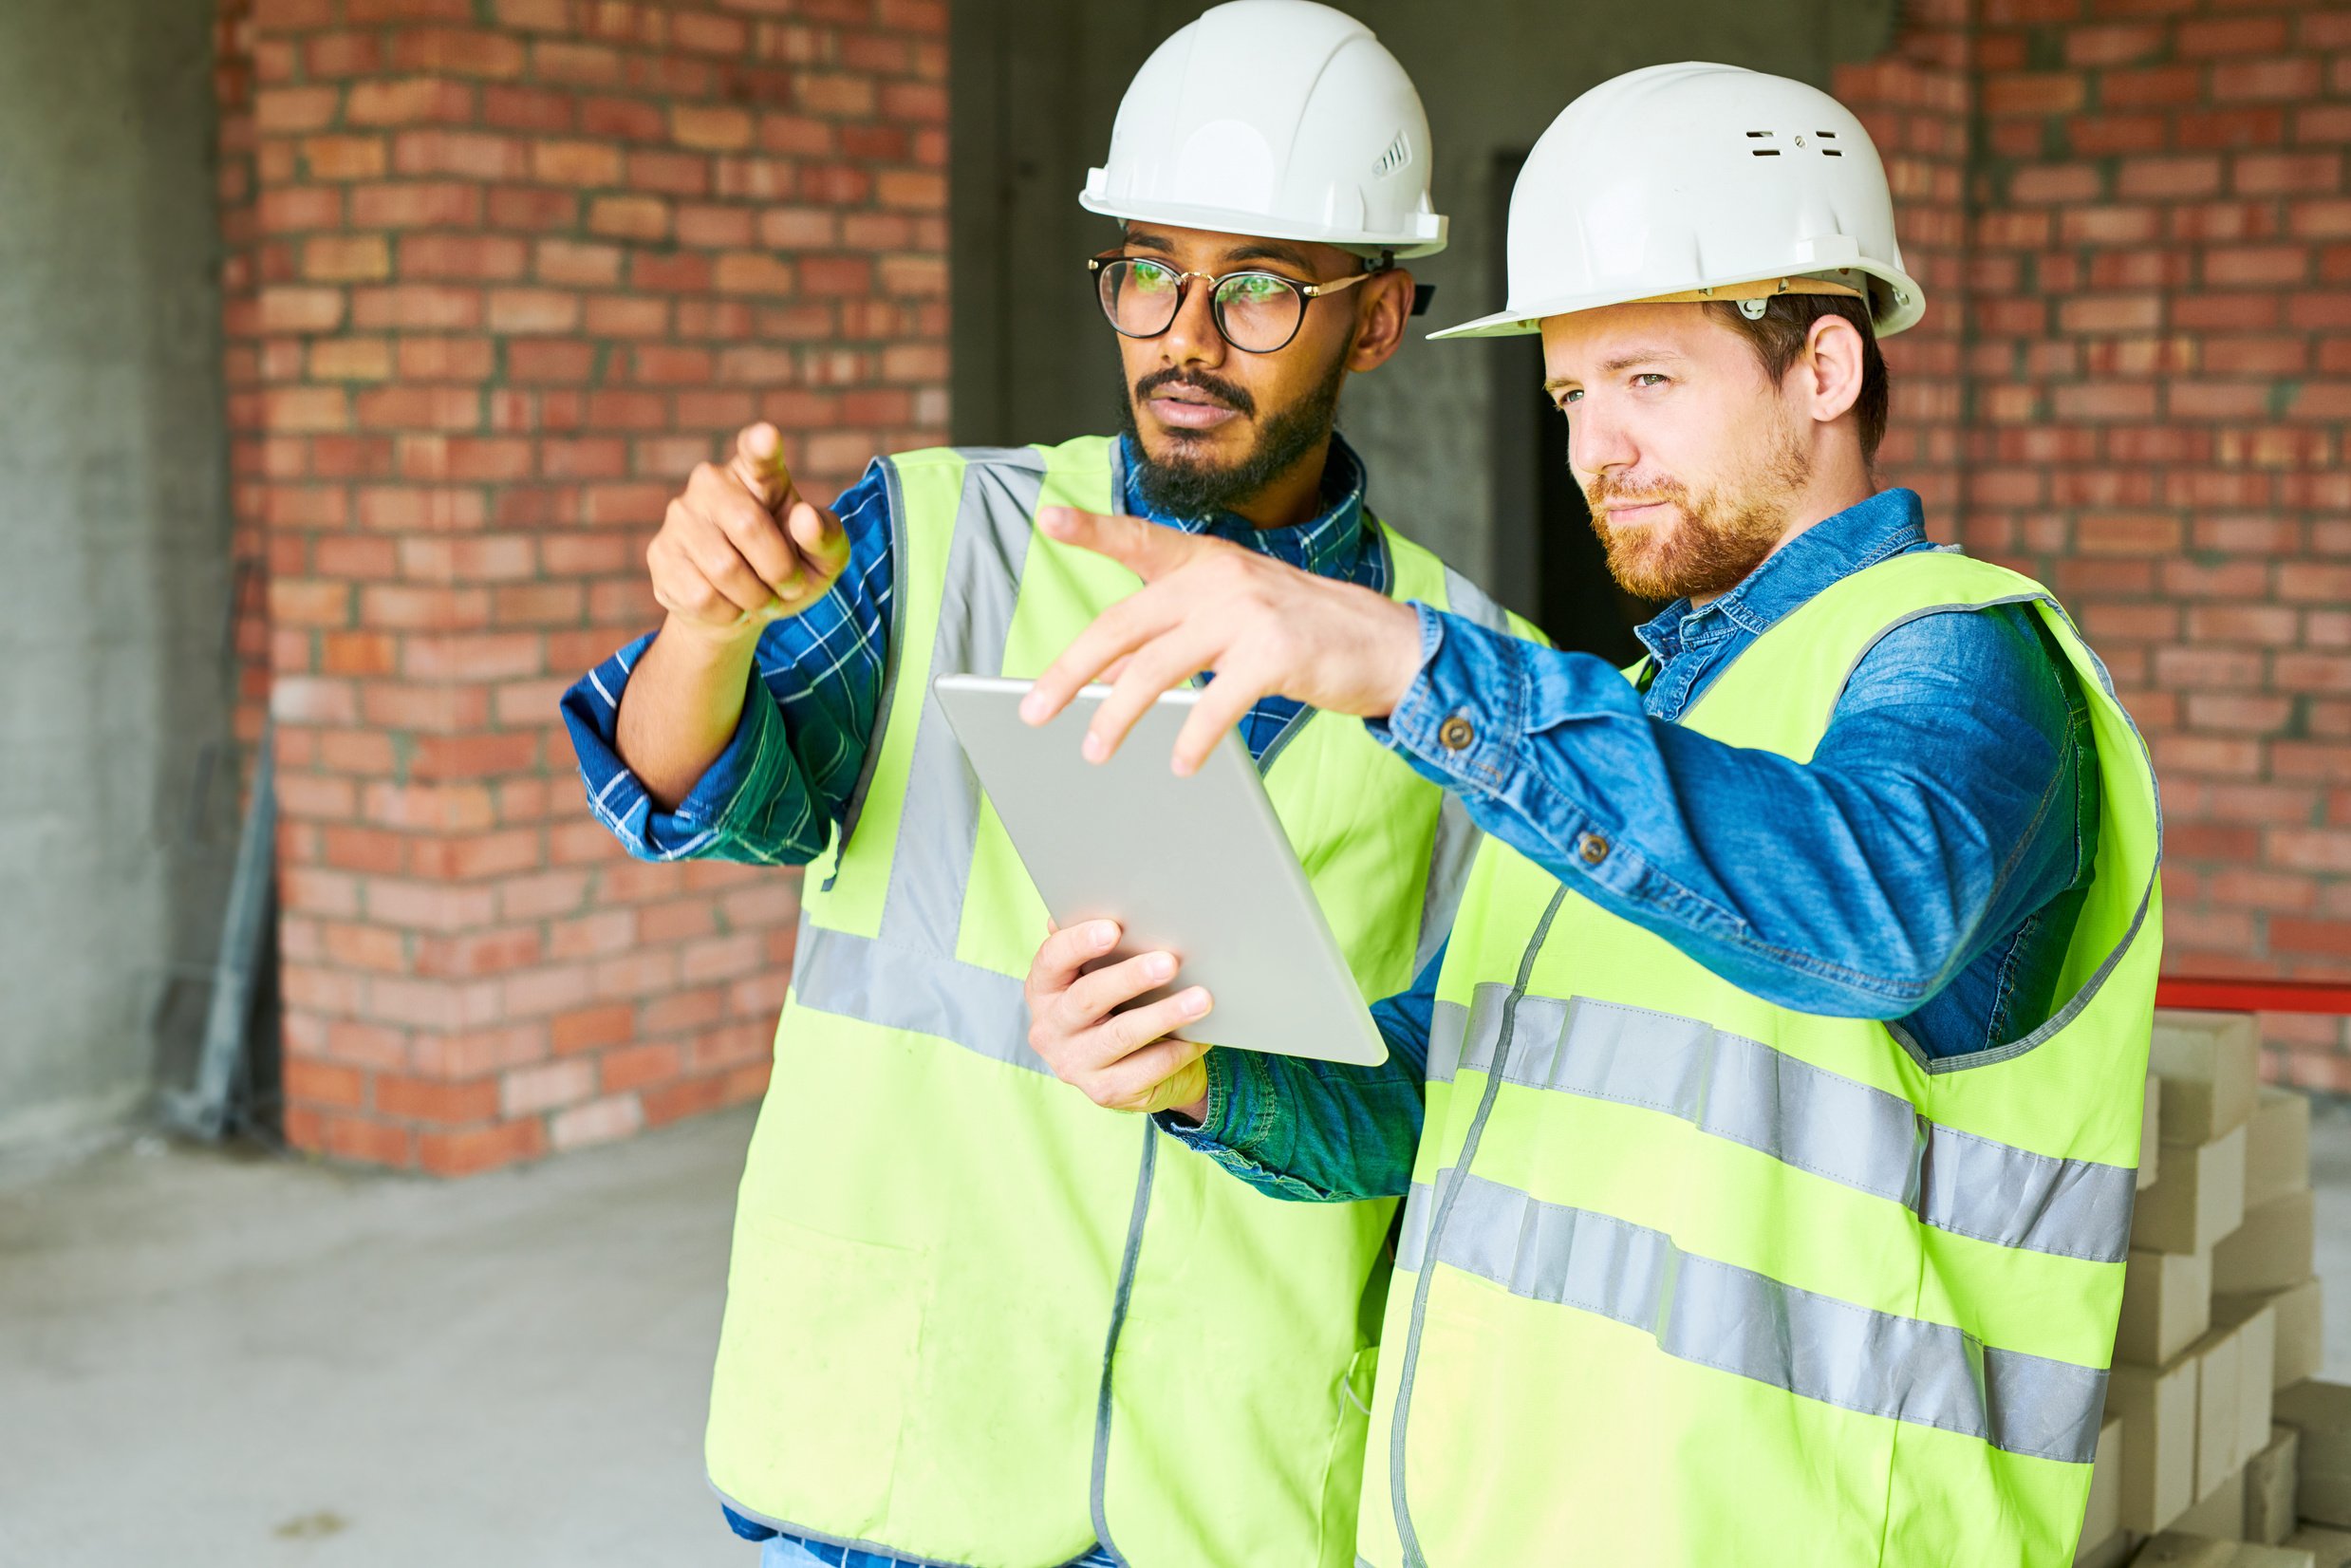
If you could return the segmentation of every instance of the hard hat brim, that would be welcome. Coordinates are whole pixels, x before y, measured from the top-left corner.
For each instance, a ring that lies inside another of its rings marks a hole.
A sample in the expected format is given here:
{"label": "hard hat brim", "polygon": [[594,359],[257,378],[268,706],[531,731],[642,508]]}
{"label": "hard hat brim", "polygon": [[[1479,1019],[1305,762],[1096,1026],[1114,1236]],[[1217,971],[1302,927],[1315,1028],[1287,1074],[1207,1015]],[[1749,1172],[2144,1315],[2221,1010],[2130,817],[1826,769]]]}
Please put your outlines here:
{"label": "hard hat brim", "polygon": [[1423,225],[1434,232],[1409,235],[1329,229],[1277,220],[1264,214],[1233,209],[1168,203],[1105,201],[1082,190],[1078,199],[1087,210],[1110,217],[1259,237],[1324,244],[1357,252],[1390,252],[1399,260],[1433,254],[1446,247],[1448,221],[1443,215],[1426,215]]}
{"label": "hard hat brim", "polygon": [[[1614,290],[1545,300],[1523,308],[1510,308],[1426,334],[1429,341],[1530,334],[1539,330],[1541,322],[1548,318],[1653,299],[1660,292],[1693,291],[1708,288],[1729,289],[1754,280],[1746,278],[1698,279],[1673,289]],[[1881,265],[1861,262],[1850,270],[1861,271],[1886,285],[1891,294],[1891,307],[1881,314],[1873,313],[1874,333],[1880,341],[1914,326],[1924,315],[1924,296],[1919,285],[1906,274]]]}

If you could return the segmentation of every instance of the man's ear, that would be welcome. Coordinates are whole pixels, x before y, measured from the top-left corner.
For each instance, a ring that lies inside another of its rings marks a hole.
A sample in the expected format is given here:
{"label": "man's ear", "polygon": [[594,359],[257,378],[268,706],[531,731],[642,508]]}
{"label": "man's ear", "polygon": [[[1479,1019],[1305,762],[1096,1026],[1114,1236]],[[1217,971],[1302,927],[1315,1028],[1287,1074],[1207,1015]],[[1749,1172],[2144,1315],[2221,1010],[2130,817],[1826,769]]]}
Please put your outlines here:
{"label": "man's ear", "polygon": [[1808,328],[1805,351],[1795,370],[1809,377],[1809,385],[1803,388],[1811,418],[1821,423],[1832,422],[1852,411],[1858,401],[1863,382],[1866,343],[1857,327],[1840,315],[1823,314]]}
{"label": "man's ear", "polygon": [[1392,267],[1358,286],[1356,337],[1347,362],[1351,370],[1368,371],[1386,362],[1402,345],[1417,293],[1409,271]]}

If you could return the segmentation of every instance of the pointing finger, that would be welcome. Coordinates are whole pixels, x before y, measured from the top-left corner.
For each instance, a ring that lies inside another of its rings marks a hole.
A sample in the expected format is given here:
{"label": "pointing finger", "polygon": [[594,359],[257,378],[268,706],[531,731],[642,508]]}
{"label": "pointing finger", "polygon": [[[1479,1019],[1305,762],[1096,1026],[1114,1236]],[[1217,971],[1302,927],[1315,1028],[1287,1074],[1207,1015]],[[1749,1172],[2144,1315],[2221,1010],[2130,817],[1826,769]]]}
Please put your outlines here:
{"label": "pointing finger", "polygon": [[1215,542],[1126,514],[1100,514],[1065,507],[1044,507],[1037,513],[1038,527],[1052,539],[1100,553],[1129,568],[1148,582],[1170,572],[1217,546]]}
{"label": "pointing finger", "polygon": [[739,432],[729,467],[741,483],[774,514],[794,496],[794,488],[790,471],[783,458],[780,432],[772,424],[761,420]]}

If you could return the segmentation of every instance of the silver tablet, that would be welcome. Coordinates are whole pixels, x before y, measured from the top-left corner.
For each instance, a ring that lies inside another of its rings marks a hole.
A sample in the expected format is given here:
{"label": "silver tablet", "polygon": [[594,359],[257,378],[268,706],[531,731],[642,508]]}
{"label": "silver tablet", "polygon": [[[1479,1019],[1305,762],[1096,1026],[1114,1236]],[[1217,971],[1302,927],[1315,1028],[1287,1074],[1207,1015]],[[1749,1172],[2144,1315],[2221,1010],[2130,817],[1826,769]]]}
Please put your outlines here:
{"label": "silver tablet", "polygon": [[943,711],[1054,920],[1061,925],[1106,917],[1119,922],[1125,936],[1110,961],[1154,949],[1174,952],[1182,965],[1170,986],[1139,1000],[1147,1001],[1197,982],[1209,990],[1214,1005],[1196,1036],[1241,1049],[1368,1065],[1385,1060],[1387,1049],[1238,732],[1226,735],[1193,776],[1177,777],[1168,765],[1175,738],[1201,693],[1187,688],[1161,696],[1110,762],[1092,765],[1079,755],[1083,733],[1109,687],[1090,686],[1055,719],[1038,728],[1023,723],[1017,709],[1031,681],[949,674],[932,682]]}

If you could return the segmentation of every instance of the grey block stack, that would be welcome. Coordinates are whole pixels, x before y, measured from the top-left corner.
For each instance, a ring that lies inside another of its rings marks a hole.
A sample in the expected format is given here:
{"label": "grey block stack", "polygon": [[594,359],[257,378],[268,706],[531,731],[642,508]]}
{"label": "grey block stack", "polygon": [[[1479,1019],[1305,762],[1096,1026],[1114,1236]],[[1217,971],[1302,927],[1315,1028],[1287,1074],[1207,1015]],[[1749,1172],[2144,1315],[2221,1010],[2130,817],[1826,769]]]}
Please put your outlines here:
{"label": "grey block stack", "polygon": [[[2308,1526],[2341,1528],[2351,1545],[2351,1403],[2339,1411],[2324,1396],[2292,1390],[2318,1370],[2320,1322],[2308,1168],[2308,1102],[2294,1092],[2261,1088],[2255,1021],[2238,1014],[2158,1012],[2151,1057],[2148,1121],[2107,1409],[2077,1565],[2156,1564],[2198,1568],[2351,1568],[2351,1552],[2330,1556],[2326,1540],[2303,1539]],[[2340,1524],[2304,1500],[2313,1477],[2334,1478],[2339,1460],[2344,1505]]]}

